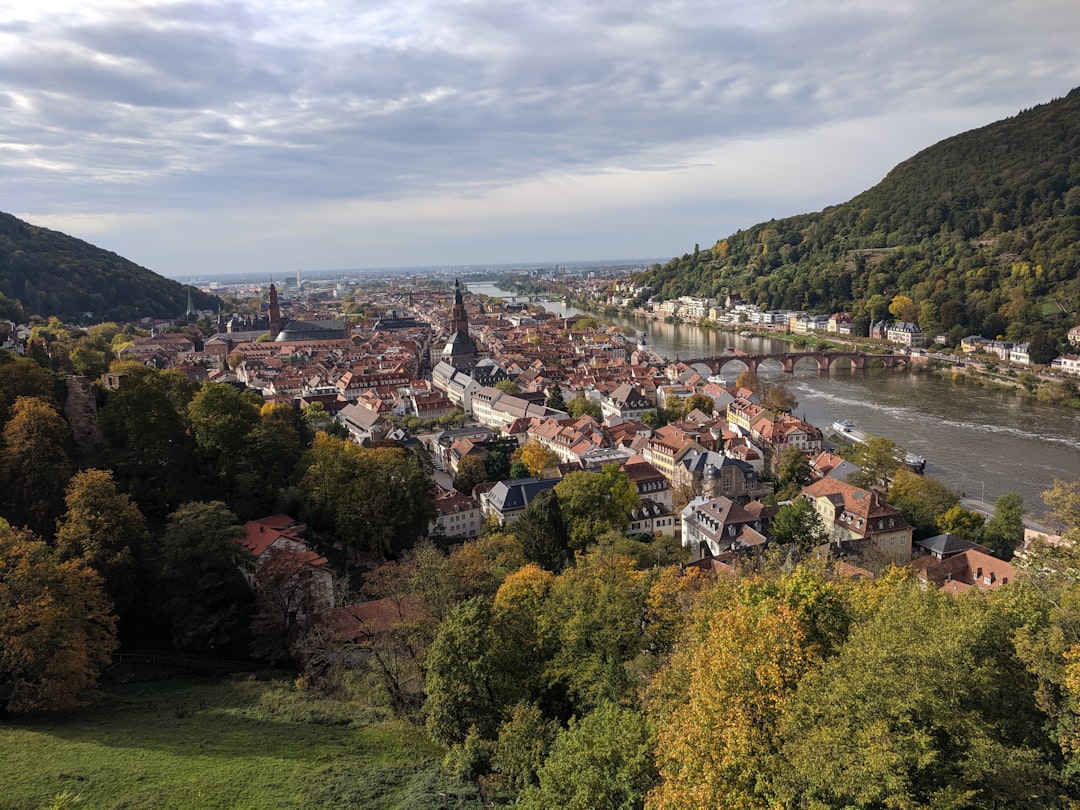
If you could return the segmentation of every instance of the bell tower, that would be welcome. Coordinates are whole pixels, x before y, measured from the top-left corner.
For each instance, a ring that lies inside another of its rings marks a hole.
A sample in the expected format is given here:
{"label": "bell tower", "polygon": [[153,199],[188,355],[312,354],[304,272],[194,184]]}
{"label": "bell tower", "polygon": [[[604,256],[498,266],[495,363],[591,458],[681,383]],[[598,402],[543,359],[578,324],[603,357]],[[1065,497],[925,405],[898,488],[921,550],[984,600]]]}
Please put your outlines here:
{"label": "bell tower", "polygon": [[271,340],[275,339],[281,330],[280,310],[278,300],[276,288],[272,280],[269,287],[269,331]]}
{"label": "bell tower", "polygon": [[469,331],[468,318],[463,301],[460,283],[459,279],[455,279],[455,293],[454,304],[451,315],[451,324],[450,328],[451,334],[458,332],[467,335]]}

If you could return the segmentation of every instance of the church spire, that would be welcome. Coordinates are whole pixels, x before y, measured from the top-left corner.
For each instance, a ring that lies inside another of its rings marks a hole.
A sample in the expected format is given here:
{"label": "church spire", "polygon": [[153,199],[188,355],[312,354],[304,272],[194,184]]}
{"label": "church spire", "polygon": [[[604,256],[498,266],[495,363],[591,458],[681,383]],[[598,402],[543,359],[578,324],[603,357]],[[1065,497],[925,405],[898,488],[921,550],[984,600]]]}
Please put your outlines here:
{"label": "church spire", "polygon": [[451,316],[451,333],[458,332],[467,335],[469,331],[468,318],[463,301],[461,287],[459,279],[455,279],[455,291],[454,304]]}

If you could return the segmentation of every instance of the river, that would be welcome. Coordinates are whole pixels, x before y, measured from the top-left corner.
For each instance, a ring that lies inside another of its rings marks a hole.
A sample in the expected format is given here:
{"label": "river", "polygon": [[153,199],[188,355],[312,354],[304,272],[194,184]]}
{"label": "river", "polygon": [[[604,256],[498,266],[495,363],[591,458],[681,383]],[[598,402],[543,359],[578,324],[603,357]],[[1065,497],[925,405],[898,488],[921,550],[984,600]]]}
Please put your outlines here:
{"label": "river", "polygon": [[[1046,404],[1007,391],[949,379],[937,374],[875,368],[862,371],[839,367],[824,376],[804,362],[790,375],[767,363],[758,373],[784,383],[800,402],[794,413],[829,433],[833,421],[845,418],[867,433],[892,439],[900,446],[927,459],[926,473],[970,497],[991,502],[1008,491],[1022,494],[1026,510],[1037,516],[1045,511],[1040,495],[1057,479],[1080,480],[1080,410]],[[728,346],[755,353],[788,351],[791,344],[765,338],[746,338],[718,330],[706,330],[690,324],[669,324],[661,321],[615,318],[615,323],[645,332],[648,345],[665,357],[686,359],[721,354]],[[511,295],[489,284],[468,284],[469,291],[502,297]],[[546,309],[566,316],[582,312],[558,303],[544,303]],[[738,366],[729,365],[725,370],[728,384],[734,382]]]}

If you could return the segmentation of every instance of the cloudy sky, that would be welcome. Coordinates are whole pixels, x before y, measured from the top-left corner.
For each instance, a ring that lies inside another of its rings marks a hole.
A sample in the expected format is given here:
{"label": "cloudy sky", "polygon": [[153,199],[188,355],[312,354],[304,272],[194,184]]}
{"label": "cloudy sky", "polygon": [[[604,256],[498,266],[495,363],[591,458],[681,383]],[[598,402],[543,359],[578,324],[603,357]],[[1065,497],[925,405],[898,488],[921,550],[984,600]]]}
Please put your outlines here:
{"label": "cloudy sky", "polygon": [[211,2],[0,0],[0,210],[106,247],[166,276],[346,268],[670,257],[764,220],[838,204],[879,181],[892,166],[943,137],[990,123],[1080,86],[1080,3],[1075,0],[449,0],[215,0]]}

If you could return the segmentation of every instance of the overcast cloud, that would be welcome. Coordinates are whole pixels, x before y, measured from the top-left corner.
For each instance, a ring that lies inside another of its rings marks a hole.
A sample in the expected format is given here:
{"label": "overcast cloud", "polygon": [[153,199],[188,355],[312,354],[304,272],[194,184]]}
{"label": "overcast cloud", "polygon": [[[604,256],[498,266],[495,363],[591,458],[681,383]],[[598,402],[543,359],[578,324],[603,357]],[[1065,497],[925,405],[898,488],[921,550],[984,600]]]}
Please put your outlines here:
{"label": "overcast cloud", "polygon": [[1080,83],[1080,4],[1073,0],[769,0],[634,2],[477,0],[128,2],[101,0],[81,6],[57,0],[0,2],[0,210],[68,232],[171,276],[332,268],[660,257],[682,253],[754,223],[839,203],[879,181],[893,165],[940,139],[1061,96]]}

